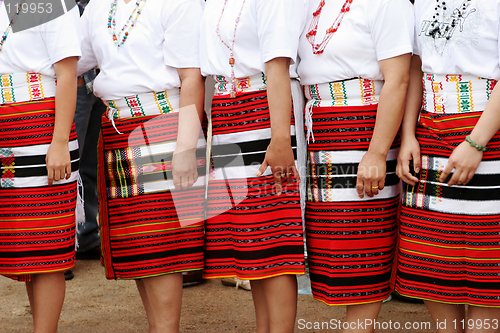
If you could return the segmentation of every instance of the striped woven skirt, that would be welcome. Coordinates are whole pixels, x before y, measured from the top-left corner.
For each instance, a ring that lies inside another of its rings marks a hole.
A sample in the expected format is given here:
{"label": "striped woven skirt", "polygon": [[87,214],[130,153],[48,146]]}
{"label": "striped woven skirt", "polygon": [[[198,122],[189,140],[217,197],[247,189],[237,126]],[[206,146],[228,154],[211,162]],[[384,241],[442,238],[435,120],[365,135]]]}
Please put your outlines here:
{"label": "striped woven skirt", "polygon": [[[204,278],[213,278],[235,277],[252,280],[268,278],[288,274],[305,274],[303,236],[299,188],[296,181],[284,187],[281,197],[275,194],[274,181],[269,167],[262,176],[256,178],[255,174],[263,161],[271,137],[270,118],[265,86],[261,90],[241,92],[233,99],[227,93],[215,94],[212,105],[212,126],[213,130],[212,151],[214,169],[211,175],[208,188],[205,251],[205,263]],[[293,150],[296,151],[294,122],[292,118],[291,134]],[[216,88],[222,77],[216,77]],[[250,86],[255,86],[250,79]]]}
{"label": "striped woven skirt", "polygon": [[75,240],[75,206],[77,201],[78,147],[74,125],[71,130],[69,145],[72,172],[70,178],[57,181],[49,187],[45,158],[52,139],[55,116],[55,98],[45,98],[40,100],[0,105],[0,274],[21,281],[30,281],[33,274],[60,272],[70,269],[74,266]]}
{"label": "striped woven skirt", "polygon": [[439,182],[440,175],[447,164],[449,156],[471,131],[481,115],[496,82],[475,77],[425,75],[424,80],[424,104],[416,134],[421,147],[422,166],[418,176],[419,182],[416,186],[404,185],[403,200],[401,211],[400,242],[396,288],[400,294],[410,297],[448,303],[455,303],[479,306],[500,306],[500,132],[493,137],[473,178],[466,186],[449,186]]}
{"label": "striped woven skirt", "polygon": [[108,114],[103,116],[101,140],[99,150],[99,181],[100,217],[103,261],[108,279],[135,279],[151,277],[171,273],[203,269],[203,231],[205,192],[206,144],[202,133],[200,135],[196,152],[199,178],[192,188],[185,190],[174,190],[171,161],[176,146],[179,109],[179,89],[170,91],[137,95],[114,101],[104,101],[108,106]]}
{"label": "striped woven skirt", "polygon": [[369,303],[384,300],[391,292],[390,282],[397,237],[397,214],[399,202],[400,184],[395,172],[396,162],[399,144],[399,139],[395,140],[387,156],[387,172],[384,189],[372,198],[366,196],[360,200],[356,190],[356,178],[358,165],[368,148],[372,137],[376,118],[378,95],[382,83],[359,79],[305,87],[306,98],[309,100],[306,118],[311,139],[308,145],[308,187],[306,213],[306,233],[309,269],[313,294],[316,299],[330,305],[349,305]]}

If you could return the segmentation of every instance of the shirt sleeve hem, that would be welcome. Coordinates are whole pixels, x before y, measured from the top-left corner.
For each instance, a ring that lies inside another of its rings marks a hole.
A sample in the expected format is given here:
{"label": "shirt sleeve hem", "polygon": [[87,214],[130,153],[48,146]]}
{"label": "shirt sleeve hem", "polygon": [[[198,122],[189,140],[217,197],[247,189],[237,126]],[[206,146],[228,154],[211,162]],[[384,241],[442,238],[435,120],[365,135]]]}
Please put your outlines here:
{"label": "shirt sleeve hem", "polygon": [[66,50],[53,56],[50,57],[52,64],[54,64],[66,58],[73,57],[78,57],[78,61],[80,59],[82,55],[80,50],[78,49],[74,49],[70,50]]}
{"label": "shirt sleeve hem", "polygon": [[283,57],[292,59],[291,60],[291,65],[295,64],[296,56],[297,55],[293,55],[291,50],[286,49],[283,49],[279,50],[275,50],[271,52],[266,53],[262,55],[263,62],[265,63],[276,58]]}
{"label": "shirt sleeve hem", "polygon": [[391,58],[405,54],[410,53],[410,55],[413,51],[413,47],[410,45],[408,45],[403,47],[399,47],[395,49],[389,50],[382,52],[378,52],[377,57],[378,61],[379,61]]}

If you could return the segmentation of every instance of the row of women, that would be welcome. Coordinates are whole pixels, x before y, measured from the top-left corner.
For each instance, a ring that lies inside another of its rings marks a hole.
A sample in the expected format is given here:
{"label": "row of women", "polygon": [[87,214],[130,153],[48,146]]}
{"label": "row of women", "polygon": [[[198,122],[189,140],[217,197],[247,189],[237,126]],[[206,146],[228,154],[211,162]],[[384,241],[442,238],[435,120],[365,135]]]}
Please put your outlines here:
{"label": "row of women", "polygon": [[[150,333],[179,331],[183,271],[204,270],[204,278],[236,277],[251,281],[258,333],[294,331],[297,297],[296,275],[305,274],[302,209],[304,213],[309,268],[314,298],[329,305],[347,305],[346,322],[377,318],[382,303],[394,288],[403,296],[424,300],[433,318],[440,321],[500,320],[500,88],[493,89],[500,76],[500,0],[416,0],[413,6],[408,0],[148,0],[94,0],[88,5],[80,23],[80,40],[77,9],[51,21],[19,33],[11,31],[19,14],[7,16],[6,5],[0,7],[0,31],[5,31],[0,44],[0,151],[1,165],[0,212],[0,274],[26,282],[36,332],[56,332],[65,292],[63,271],[73,267],[78,158],[75,132],[72,123],[76,94],[76,76],[98,65],[100,72],[95,81],[95,92],[109,108],[103,119],[99,156],[100,215],[103,261],[108,279],[135,279],[147,315]],[[211,109],[212,141],[211,170],[207,173],[203,122],[204,76],[214,76],[216,86]],[[372,332],[374,327],[351,327],[346,332]],[[447,328],[464,333],[468,327]],[[208,196],[203,186],[208,177]]]}

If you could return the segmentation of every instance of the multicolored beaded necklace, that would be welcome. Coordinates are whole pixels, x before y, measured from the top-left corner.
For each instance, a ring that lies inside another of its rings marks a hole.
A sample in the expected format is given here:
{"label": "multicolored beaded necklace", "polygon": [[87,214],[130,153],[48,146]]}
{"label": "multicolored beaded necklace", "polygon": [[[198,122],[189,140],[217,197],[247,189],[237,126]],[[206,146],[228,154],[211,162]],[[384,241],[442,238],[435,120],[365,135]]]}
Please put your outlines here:
{"label": "multicolored beaded necklace", "polygon": [[[18,10],[11,20],[7,28],[3,34],[0,40],[0,52],[2,51],[3,47],[4,44],[8,36],[12,29],[12,25],[14,24],[15,20],[20,13],[21,11],[20,9],[22,6],[27,0],[25,0],[21,2],[17,8],[18,8]],[[2,1],[4,0],[0,0],[0,4]]]}
{"label": "multicolored beaded necklace", "polygon": [[315,44],[315,40],[317,33],[318,25],[323,8],[325,5],[325,0],[321,0],[319,5],[317,9],[313,14],[313,18],[309,27],[309,31],[306,36],[313,49],[313,54],[323,54],[324,50],[333,36],[333,35],[338,29],[346,13],[350,11],[350,7],[353,0],[347,0],[342,7],[341,11],[334,22],[331,27],[326,30],[326,34],[320,44]]}
{"label": "multicolored beaded necklace", "polygon": [[[108,30],[112,37],[115,44],[118,48],[124,44],[127,39],[130,32],[133,28],[137,20],[141,13],[143,7],[145,6],[146,0],[137,0],[135,7],[125,24],[121,30],[117,35],[116,32],[116,18],[117,4],[118,0],[114,0],[111,4],[111,6],[108,18],[108,25],[107,23]],[[135,13],[135,19],[133,17]],[[127,27],[129,29],[126,31]]]}
{"label": "multicolored beaded necklace", "polygon": [[216,32],[219,38],[224,45],[229,49],[230,53],[229,63],[231,67],[231,98],[236,98],[237,86],[234,68],[235,64],[234,49],[237,27],[239,23],[243,8],[246,0],[244,0],[238,15],[235,21],[235,25],[232,43],[230,47],[222,38],[220,34],[220,25],[228,0],[225,0],[221,15],[216,28]]}

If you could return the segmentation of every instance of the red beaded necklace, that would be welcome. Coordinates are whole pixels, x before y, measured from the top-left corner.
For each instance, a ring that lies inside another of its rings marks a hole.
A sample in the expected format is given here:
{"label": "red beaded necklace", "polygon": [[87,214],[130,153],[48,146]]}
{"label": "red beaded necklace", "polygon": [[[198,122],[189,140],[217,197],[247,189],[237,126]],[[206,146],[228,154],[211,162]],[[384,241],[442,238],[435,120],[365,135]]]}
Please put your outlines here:
{"label": "red beaded necklace", "polygon": [[306,36],[313,49],[313,54],[323,54],[324,50],[333,36],[333,35],[338,29],[342,21],[345,14],[350,11],[350,7],[353,0],[347,0],[342,7],[341,11],[334,22],[331,27],[326,30],[326,34],[320,44],[315,44],[315,40],[318,28],[319,21],[323,8],[325,5],[325,0],[321,0],[319,5],[317,9],[313,14],[313,18],[309,27],[309,31]]}
{"label": "red beaded necklace", "polygon": [[237,86],[234,67],[235,67],[234,49],[237,29],[243,9],[246,0],[243,1],[241,8],[235,21],[235,25],[232,42],[231,46],[226,43],[222,38],[220,34],[220,24],[227,4],[228,0],[225,0],[221,15],[217,24],[216,28],[216,32],[221,42],[229,49],[230,53],[229,64],[231,67],[231,90],[230,92],[231,98],[236,98]]}

